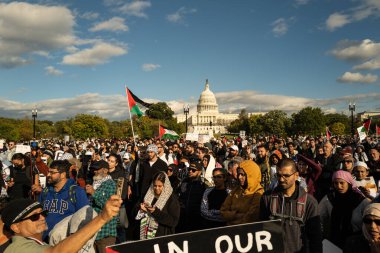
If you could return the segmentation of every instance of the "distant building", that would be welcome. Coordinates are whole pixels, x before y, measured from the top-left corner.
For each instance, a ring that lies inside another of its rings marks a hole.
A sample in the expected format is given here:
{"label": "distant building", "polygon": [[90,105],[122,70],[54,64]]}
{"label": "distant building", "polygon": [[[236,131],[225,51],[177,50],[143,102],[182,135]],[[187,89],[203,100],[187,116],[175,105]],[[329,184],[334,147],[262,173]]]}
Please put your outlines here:
{"label": "distant building", "polygon": [[361,120],[359,121],[364,121],[366,119],[370,118],[375,119],[379,119],[380,117],[380,112],[373,111],[369,112],[365,111],[357,114],[357,118]]}
{"label": "distant building", "polygon": [[[197,106],[197,110],[195,114],[188,114],[188,131],[191,132],[203,134],[221,133],[222,134],[227,132],[226,128],[230,123],[238,118],[239,114],[229,114],[219,113],[217,101],[213,92],[209,88],[209,84],[207,79],[206,81],[205,88],[201,94]],[[176,115],[178,123],[185,122],[186,118],[185,115],[180,114]]]}

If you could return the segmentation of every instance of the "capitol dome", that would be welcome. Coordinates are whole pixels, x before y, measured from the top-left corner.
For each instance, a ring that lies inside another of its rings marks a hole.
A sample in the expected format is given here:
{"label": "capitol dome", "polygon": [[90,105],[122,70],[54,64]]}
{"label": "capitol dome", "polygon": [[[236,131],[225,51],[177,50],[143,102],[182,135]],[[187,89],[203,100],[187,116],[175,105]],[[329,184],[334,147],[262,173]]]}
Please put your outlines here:
{"label": "capitol dome", "polygon": [[198,113],[207,112],[218,112],[218,105],[214,94],[209,88],[208,80],[207,78],[204,91],[202,92],[198,101],[197,110]]}

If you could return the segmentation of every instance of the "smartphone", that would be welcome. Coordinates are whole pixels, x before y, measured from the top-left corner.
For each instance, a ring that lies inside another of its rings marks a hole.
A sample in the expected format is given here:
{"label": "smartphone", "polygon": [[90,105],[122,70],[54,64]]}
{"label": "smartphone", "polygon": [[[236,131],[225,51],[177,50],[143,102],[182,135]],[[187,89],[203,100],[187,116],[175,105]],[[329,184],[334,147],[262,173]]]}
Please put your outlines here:
{"label": "smartphone", "polygon": [[120,198],[122,195],[123,187],[124,183],[124,179],[123,177],[119,177],[117,181],[116,192],[116,196],[117,194]]}

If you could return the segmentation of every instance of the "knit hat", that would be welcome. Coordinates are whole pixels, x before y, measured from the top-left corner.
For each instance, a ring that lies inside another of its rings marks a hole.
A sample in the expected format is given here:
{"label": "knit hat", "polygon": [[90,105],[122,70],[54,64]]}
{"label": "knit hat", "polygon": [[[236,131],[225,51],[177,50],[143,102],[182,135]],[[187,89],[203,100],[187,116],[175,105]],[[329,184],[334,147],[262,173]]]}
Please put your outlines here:
{"label": "knit hat", "polygon": [[239,151],[239,149],[237,145],[233,145],[228,148],[236,151]]}
{"label": "knit hat", "polygon": [[280,161],[281,159],[282,161],[282,153],[278,150],[274,150],[271,155],[272,157],[272,155],[276,155]]}
{"label": "knit hat", "polygon": [[148,144],[147,152],[153,152],[157,154],[158,152],[158,147],[154,144],[150,144],[149,146]]}
{"label": "knit hat", "polygon": [[354,169],[356,167],[362,167],[366,168],[367,171],[368,169],[368,167],[366,163],[361,161],[357,161],[354,165]]}
{"label": "knit hat", "polygon": [[7,204],[7,205],[3,210],[1,214],[1,218],[6,226],[9,228],[12,224],[19,222],[24,218],[28,216],[30,213],[39,208],[43,209],[42,205],[38,202],[28,199],[16,199],[18,200],[14,200]]}

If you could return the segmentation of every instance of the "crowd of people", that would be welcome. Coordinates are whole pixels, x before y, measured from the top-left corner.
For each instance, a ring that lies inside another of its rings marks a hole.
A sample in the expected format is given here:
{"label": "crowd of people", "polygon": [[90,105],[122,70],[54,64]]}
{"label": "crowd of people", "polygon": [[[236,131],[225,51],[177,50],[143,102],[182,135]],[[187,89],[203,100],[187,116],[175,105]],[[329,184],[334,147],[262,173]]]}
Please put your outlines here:
{"label": "crowd of people", "polygon": [[322,136],[302,136],[283,138],[268,136],[247,139],[222,137],[205,143],[187,141],[182,138],[175,140],[148,139],[144,140],[124,139],[99,139],[65,142],[58,140],[43,140],[34,142],[29,153],[19,153],[16,147],[22,143],[10,140],[6,142],[0,154],[0,167],[2,174],[0,204],[0,252],[75,252],[105,252],[105,247],[128,241],[143,240],[178,233],[270,220],[280,220],[283,237],[284,252],[322,252],[325,238],[346,252],[380,252],[380,198],[378,191],[380,176],[380,145],[375,138],[369,137],[362,141],[334,136],[328,140]]}

